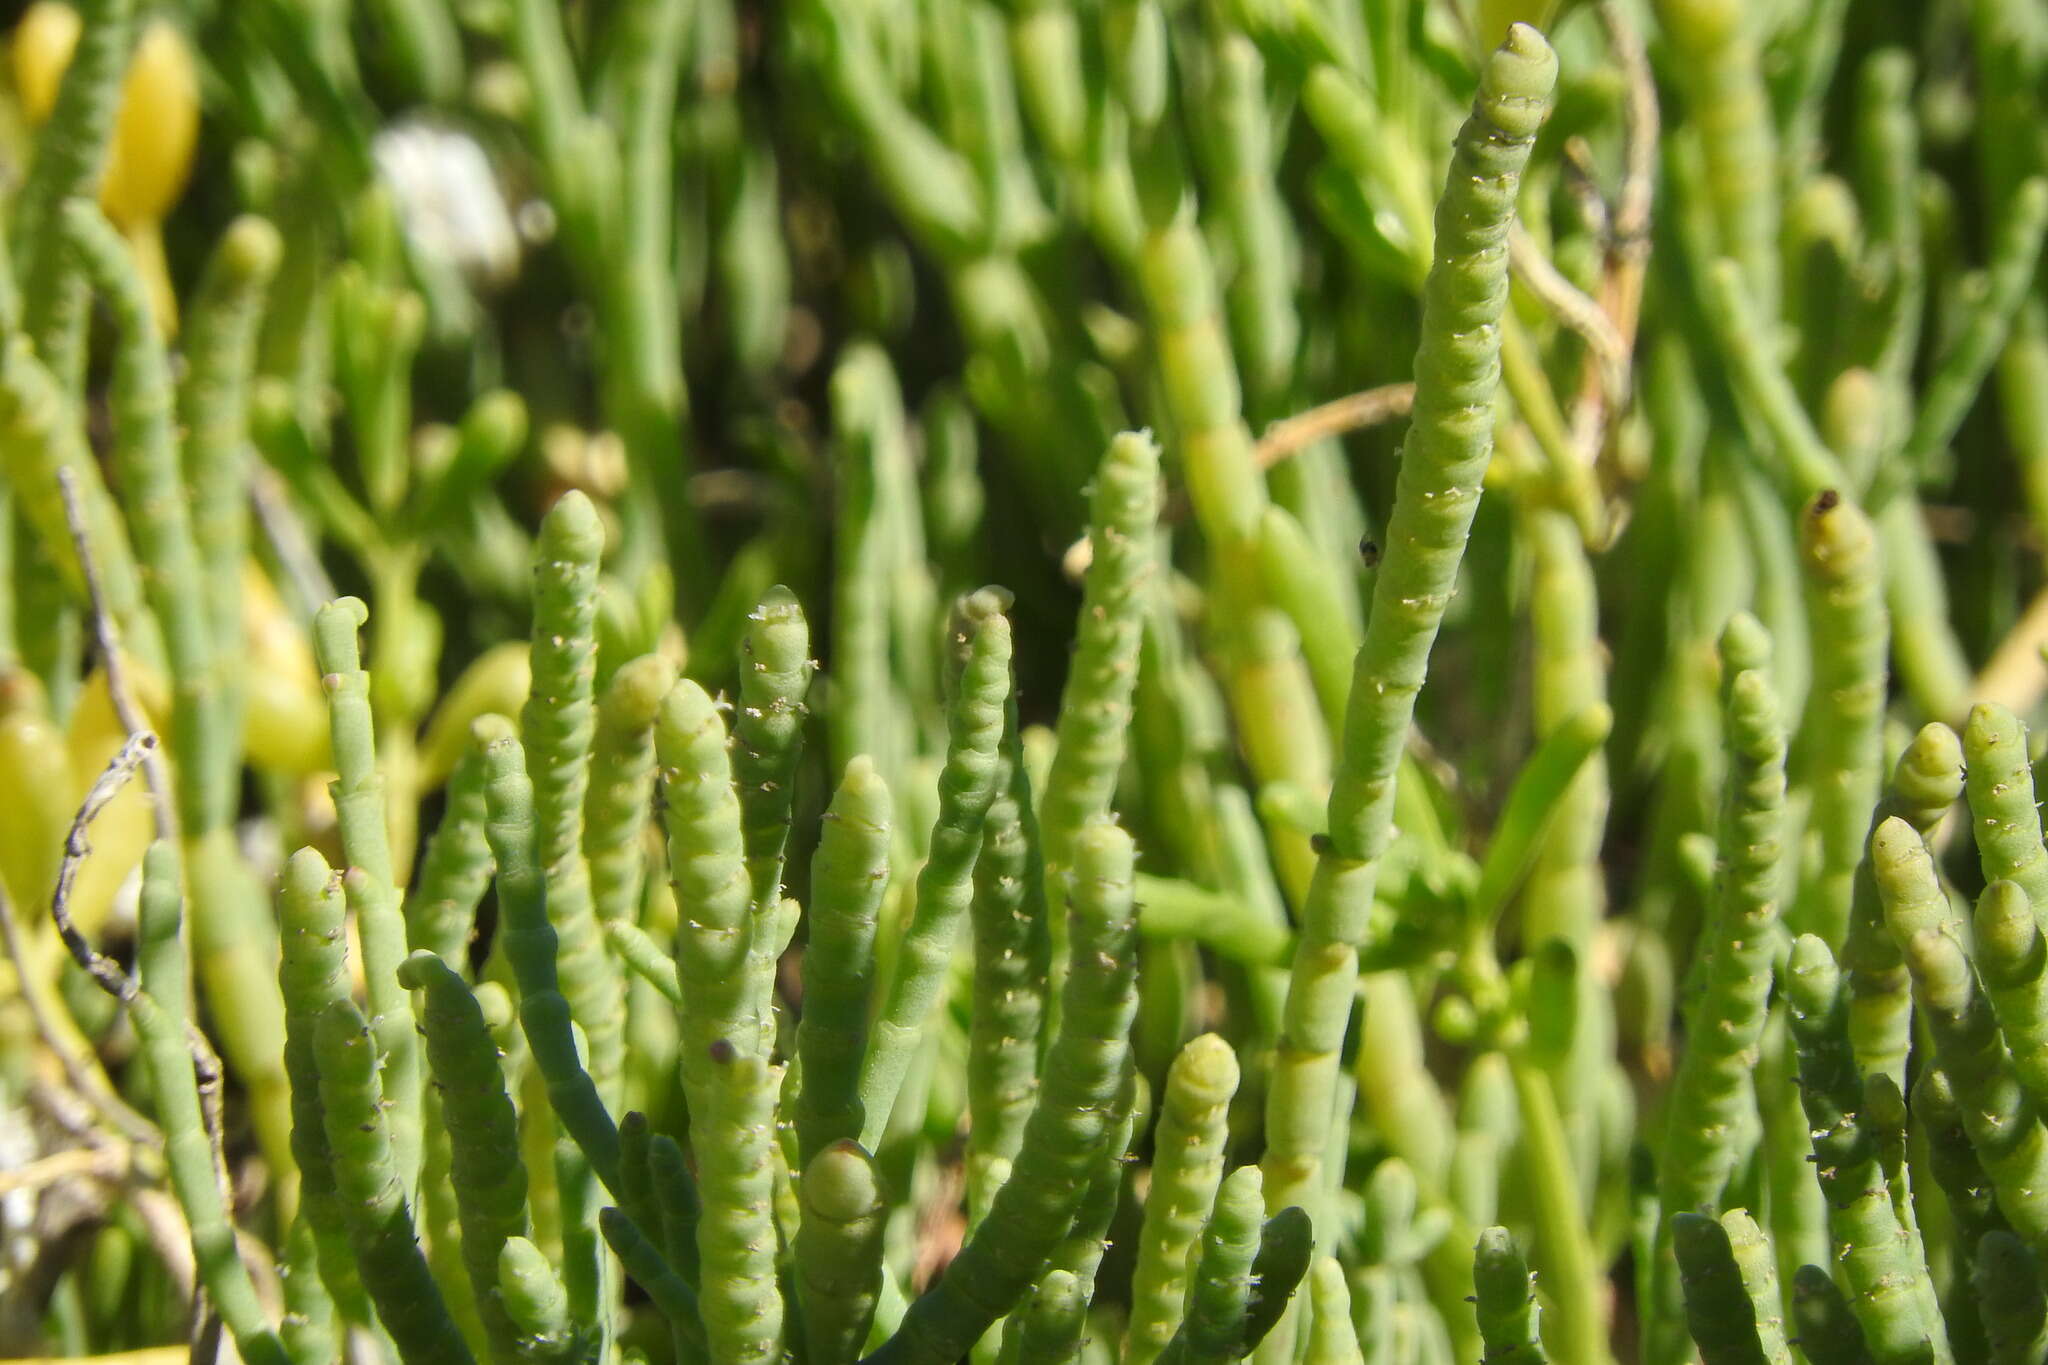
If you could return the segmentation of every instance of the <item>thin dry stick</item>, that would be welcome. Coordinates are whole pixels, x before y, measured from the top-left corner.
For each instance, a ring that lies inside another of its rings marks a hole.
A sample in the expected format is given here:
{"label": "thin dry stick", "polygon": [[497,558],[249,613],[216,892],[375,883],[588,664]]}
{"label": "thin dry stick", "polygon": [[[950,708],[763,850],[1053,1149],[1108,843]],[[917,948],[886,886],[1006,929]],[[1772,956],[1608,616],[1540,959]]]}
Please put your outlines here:
{"label": "thin dry stick", "polygon": [[[157,736],[146,730],[131,734],[87,794],[72,822],[51,905],[52,918],[73,959],[107,992],[125,1004],[139,994],[139,988],[115,961],[98,952],[70,917],[69,903],[79,866],[91,850],[86,834],[91,823],[157,748]],[[215,1174],[225,1195],[229,1194],[220,1093],[223,1068],[209,1040],[188,1019],[185,1032],[193,1060],[203,1122],[208,1134]]]}
{"label": "thin dry stick", "polygon": [[130,735],[91,787],[75,815],[66,839],[50,910],[58,932],[75,961],[107,992],[124,1003],[134,998],[138,988],[115,961],[98,952],[69,916],[69,904],[79,867],[92,850],[87,836],[90,824],[157,748],[157,737],[145,729]]}
{"label": "thin dry stick", "polygon": [[[69,919],[68,902],[78,863],[89,851],[84,828],[140,764],[152,798],[157,838],[175,844],[179,830],[170,783],[155,734],[148,729],[127,678],[116,625],[104,599],[100,575],[88,541],[81,502],[72,473],[68,468],[57,473],[66,519],[88,591],[95,634],[107,677],[109,698],[128,738],[106,772],[96,781],[73,823],[51,911],[70,952],[104,989],[126,1003],[137,989],[116,964],[97,952]],[[185,1026],[204,1123],[208,1131],[217,1176],[225,1195],[229,1190],[221,1099],[222,1065],[211,1042],[189,1017]],[[96,806],[93,799],[106,787]]]}
{"label": "thin dry stick", "polygon": [[[131,740],[150,731],[126,675],[117,625],[106,606],[101,579],[89,542],[82,505],[72,470],[60,469],[57,476],[67,524],[88,591],[95,636],[107,678],[109,696],[116,715]],[[153,736],[141,757],[153,803],[158,838],[176,840],[177,824],[169,777]]]}
{"label": "thin dry stick", "polygon": [[1661,119],[1654,79],[1642,40],[1618,0],[1603,0],[1597,10],[1625,82],[1623,171],[1614,203],[1608,247],[1609,262],[1601,303],[1615,326],[1626,352],[1632,350],[1639,319],[1644,276],[1650,249],[1651,219],[1657,174]]}
{"label": "thin dry stick", "polygon": [[99,1147],[118,1140],[106,1132],[84,1097],[57,1078],[42,1074],[31,1075],[26,1090],[26,1097],[31,1108],[63,1134],[86,1146]]}
{"label": "thin dry stick", "polygon": [[302,521],[292,506],[276,474],[265,466],[253,469],[249,492],[256,521],[291,586],[301,609],[307,612],[341,595],[320,561]]}
{"label": "thin dry stick", "polygon": [[[1585,374],[1569,420],[1575,445],[1597,458],[1604,451],[1613,422],[1629,400],[1633,348],[1639,321],[1648,257],[1661,122],[1653,75],[1640,37],[1616,0],[1603,0],[1597,9],[1625,83],[1623,169],[1611,210],[1602,205],[1606,244],[1598,311],[1604,315],[1612,343],[1598,342],[1561,309],[1558,316],[1583,334],[1603,363]],[[1518,256],[1514,265],[1530,287],[1558,307]],[[1609,369],[1609,355],[1620,357]]]}
{"label": "thin dry stick", "polygon": [[234,1229],[236,1244],[249,1271],[259,1301],[270,1316],[280,1318],[284,1312],[283,1284],[274,1250],[257,1234],[237,1224]]}
{"label": "thin dry stick", "polygon": [[1586,229],[1604,244],[1612,239],[1612,213],[1604,193],[1599,186],[1600,173],[1590,142],[1582,135],[1575,134],[1566,138],[1561,148],[1561,164],[1564,188],[1576,205]]}
{"label": "thin dry stick", "polygon": [[[1518,220],[1511,226],[1509,238],[1510,265],[1516,276],[1561,322],[1584,341],[1595,363],[1595,374],[1601,389],[1601,411],[1609,413],[1620,411],[1625,404],[1631,369],[1628,347],[1616,325],[1601,306],[1563,275]],[[1575,438],[1575,443],[1589,460],[1597,457],[1599,445]]]}
{"label": "thin dry stick", "polygon": [[[1415,387],[1412,381],[1386,384],[1335,399],[1269,425],[1254,447],[1254,457],[1261,469],[1270,468],[1303,449],[1318,442],[1407,416],[1412,409]],[[1062,571],[1073,581],[1082,577],[1092,561],[1092,543],[1085,535],[1070,545],[1061,557]],[[1185,494],[1176,494],[1162,515],[1169,523],[1183,518],[1188,510]]]}
{"label": "thin dry stick", "polygon": [[1269,425],[1255,446],[1254,457],[1262,469],[1269,468],[1302,449],[1321,440],[1407,416],[1412,409],[1415,393],[1414,382],[1390,383],[1335,399]]}
{"label": "thin dry stick", "polygon": [[180,1302],[190,1303],[196,1292],[196,1268],[189,1230],[182,1209],[171,1195],[159,1188],[136,1188],[126,1194],[127,1207],[133,1211],[154,1254],[171,1279]]}
{"label": "thin dry stick", "polygon": [[64,1180],[82,1178],[110,1181],[122,1178],[130,1169],[130,1151],[125,1147],[109,1146],[97,1148],[72,1148],[60,1150],[17,1167],[0,1171],[0,1197],[19,1191],[34,1191]]}
{"label": "thin dry stick", "polygon": [[211,1042],[195,1024],[188,1019],[186,1028],[187,1042],[194,1060],[196,1088],[201,1105],[202,1121],[209,1136],[216,1179],[229,1209],[234,1209],[233,1184],[226,1160],[222,1090],[223,1070],[218,1054]]}

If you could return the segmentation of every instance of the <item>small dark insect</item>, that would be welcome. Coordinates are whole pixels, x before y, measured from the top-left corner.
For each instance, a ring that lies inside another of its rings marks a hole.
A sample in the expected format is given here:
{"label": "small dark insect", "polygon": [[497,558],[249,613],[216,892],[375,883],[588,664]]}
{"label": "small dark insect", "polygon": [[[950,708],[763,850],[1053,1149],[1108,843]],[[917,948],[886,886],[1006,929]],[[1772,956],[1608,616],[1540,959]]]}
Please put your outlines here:
{"label": "small dark insect", "polygon": [[1366,567],[1371,568],[1377,567],[1381,557],[1381,551],[1376,541],[1367,538],[1360,541],[1359,548],[1359,553]]}

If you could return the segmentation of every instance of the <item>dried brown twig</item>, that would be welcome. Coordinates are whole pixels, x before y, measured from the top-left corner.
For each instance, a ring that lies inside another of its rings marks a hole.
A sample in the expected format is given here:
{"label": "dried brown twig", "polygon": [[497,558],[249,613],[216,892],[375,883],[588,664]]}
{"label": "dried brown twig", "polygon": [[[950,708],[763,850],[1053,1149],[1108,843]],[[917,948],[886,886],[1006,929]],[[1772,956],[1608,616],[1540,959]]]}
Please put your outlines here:
{"label": "dried brown twig", "polygon": [[[109,697],[119,723],[132,739],[150,731],[128,679],[117,626],[105,602],[101,576],[90,547],[81,500],[72,471],[63,468],[57,475],[67,524],[88,590],[95,637],[107,678]],[[150,751],[141,756],[155,812],[158,838],[171,840],[177,837],[176,817],[168,773],[160,755],[153,752],[155,740],[151,735]]]}
{"label": "dried brown twig", "polygon": [[[1396,382],[1346,395],[1271,423],[1254,447],[1254,457],[1260,469],[1268,469],[1315,443],[1407,416],[1413,406],[1415,386],[1412,382]],[[1061,556],[1062,570],[1069,579],[1079,580],[1092,560],[1092,541],[1085,535],[1073,542]],[[1168,521],[1185,516],[1188,507],[1184,495],[1177,495],[1164,511]]]}
{"label": "dried brown twig", "polygon": [[[125,672],[117,627],[106,605],[100,577],[86,533],[82,506],[71,471],[60,470],[58,476],[65,516],[87,586],[94,628],[115,714],[128,734],[122,748],[90,789],[72,824],[51,908],[58,931],[75,960],[103,988],[125,1004],[139,989],[118,965],[97,951],[69,918],[68,903],[79,863],[90,851],[85,832],[92,819],[109,803],[139,766],[151,793],[157,837],[175,847],[179,831],[170,783],[155,734],[148,729]],[[210,1039],[188,1018],[185,1027],[202,1114],[212,1149],[216,1174],[225,1192],[229,1187],[221,1100],[222,1064]]]}

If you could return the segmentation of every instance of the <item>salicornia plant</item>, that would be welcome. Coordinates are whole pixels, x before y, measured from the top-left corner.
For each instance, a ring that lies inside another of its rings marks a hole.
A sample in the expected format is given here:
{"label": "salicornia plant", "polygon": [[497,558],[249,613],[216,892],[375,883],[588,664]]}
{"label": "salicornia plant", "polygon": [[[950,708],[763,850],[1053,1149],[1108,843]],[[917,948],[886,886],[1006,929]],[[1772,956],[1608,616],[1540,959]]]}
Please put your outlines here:
{"label": "salicornia plant", "polygon": [[121,1362],[871,1365],[2039,1365],[2048,1353],[2048,730],[2048,16],[2022,0],[1578,0],[625,0],[37,1],[13,27],[0,125],[0,1356]]}

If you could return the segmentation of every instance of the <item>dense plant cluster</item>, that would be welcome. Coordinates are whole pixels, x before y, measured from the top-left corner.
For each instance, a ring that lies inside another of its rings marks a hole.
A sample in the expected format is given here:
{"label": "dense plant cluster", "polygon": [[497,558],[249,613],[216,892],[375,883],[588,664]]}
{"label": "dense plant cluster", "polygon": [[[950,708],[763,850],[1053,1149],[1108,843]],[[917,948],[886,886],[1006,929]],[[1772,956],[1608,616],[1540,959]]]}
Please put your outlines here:
{"label": "dense plant cluster", "polygon": [[0,373],[0,1354],[127,1361],[888,1365],[1450,1365],[2040,1365],[2048,1356],[2048,852],[2036,797],[2048,640],[2048,13],[2027,0],[1580,0],[363,0],[38,0],[11,29]]}

